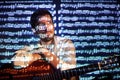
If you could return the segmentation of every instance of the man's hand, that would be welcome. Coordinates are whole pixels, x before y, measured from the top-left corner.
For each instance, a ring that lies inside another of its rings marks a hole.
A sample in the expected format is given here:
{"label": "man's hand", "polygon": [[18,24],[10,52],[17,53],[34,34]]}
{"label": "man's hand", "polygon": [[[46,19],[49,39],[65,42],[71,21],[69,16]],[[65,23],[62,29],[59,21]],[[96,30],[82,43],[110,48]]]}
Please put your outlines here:
{"label": "man's hand", "polygon": [[37,53],[33,54],[24,49],[23,50],[19,50],[15,52],[17,54],[12,58],[13,64],[15,67],[22,67],[20,68],[24,67],[27,67],[28,66],[33,62],[41,58],[42,57],[38,54]]}

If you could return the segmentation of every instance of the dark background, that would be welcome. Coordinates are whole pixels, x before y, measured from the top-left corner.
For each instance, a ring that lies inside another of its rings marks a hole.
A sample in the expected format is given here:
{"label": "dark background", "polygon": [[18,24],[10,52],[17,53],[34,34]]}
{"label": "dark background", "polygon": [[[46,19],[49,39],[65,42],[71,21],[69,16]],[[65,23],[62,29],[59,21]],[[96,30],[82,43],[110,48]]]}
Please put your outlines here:
{"label": "dark background", "polygon": [[[115,0],[53,0],[36,0],[32,1],[28,0],[30,1],[0,1],[0,53],[0,63],[1,65],[5,63],[11,63],[11,59],[13,56],[15,51],[23,47],[24,45],[36,43],[39,38],[35,35],[32,33],[31,28],[29,21],[30,19],[30,15],[36,10],[40,8],[46,8],[52,13],[54,21],[56,35],[71,39],[73,41],[76,48],[77,60],[77,67],[79,67],[93,63],[95,63],[115,54],[119,55],[120,49],[120,15],[119,17],[120,12],[120,10],[119,12],[120,6],[119,1]],[[91,80],[97,77],[97,76],[100,77],[106,74],[108,76],[112,76],[113,80],[119,80],[120,78],[120,69],[118,68],[119,69],[108,70],[104,70],[92,72],[84,75],[81,75],[81,80]]]}

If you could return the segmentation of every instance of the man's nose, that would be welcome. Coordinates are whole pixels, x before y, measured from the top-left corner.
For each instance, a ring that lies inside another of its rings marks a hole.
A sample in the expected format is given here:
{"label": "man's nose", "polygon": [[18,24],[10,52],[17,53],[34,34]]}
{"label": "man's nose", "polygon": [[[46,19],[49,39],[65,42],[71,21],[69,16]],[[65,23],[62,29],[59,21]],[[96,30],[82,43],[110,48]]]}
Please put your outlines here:
{"label": "man's nose", "polygon": [[39,27],[39,31],[42,33],[46,33],[47,32],[47,28],[45,24],[44,24],[40,26]]}

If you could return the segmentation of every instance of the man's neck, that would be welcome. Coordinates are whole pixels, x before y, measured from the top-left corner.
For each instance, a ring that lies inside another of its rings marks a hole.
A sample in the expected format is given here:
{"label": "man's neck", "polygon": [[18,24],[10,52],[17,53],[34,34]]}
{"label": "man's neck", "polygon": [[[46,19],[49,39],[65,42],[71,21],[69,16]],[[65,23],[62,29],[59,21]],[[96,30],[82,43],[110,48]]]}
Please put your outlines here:
{"label": "man's neck", "polygon": [[41,40],[40,43],[43,45],[49,45],[54,43],[54,39],[51,40],[46,42]]}

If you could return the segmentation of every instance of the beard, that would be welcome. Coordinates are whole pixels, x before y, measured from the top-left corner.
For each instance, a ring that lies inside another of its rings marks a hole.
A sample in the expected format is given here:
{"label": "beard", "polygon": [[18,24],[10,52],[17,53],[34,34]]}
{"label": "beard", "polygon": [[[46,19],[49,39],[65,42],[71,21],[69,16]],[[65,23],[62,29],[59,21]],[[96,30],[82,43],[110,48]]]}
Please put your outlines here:
{"label": "beard", "polygon": [[39,34],[40,39],[45,42],[48,42],[54,39],[54,34],[49,35],[45,34]]}
{"label": "beard", "polygon": [[47,42],[48,42],[54,39],[55,38],[41,38],[42,41]]}

